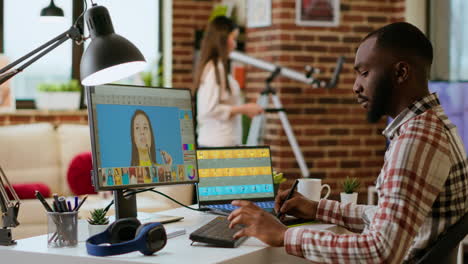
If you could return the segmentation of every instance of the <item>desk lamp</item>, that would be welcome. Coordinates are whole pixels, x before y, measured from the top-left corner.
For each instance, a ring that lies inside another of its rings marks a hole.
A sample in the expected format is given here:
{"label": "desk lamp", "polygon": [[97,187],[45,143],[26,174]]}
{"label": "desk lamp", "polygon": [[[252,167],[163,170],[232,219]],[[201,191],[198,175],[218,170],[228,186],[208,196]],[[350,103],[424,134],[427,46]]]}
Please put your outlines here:
{"label": "desk lamp", "polygon": [[[140,51],[129,41],[123,37],[115,33],[109,13],[105,7],[97,5],[94,2],[89,10],[85,7],[84,15],[86,23],[88,27],[92,41],[86,50],[82,58],[80,66],[81,78],[81,83],[86,86],[93,86],[119,80],[134,74],[144,69],[146,62]],[[0,84],[5,82],[66,41],[70,38],[78,44],[82,44],[86,39],[83,35],[83,29],[79,20],[83,14],[82,13],[75,23],[66,31],[10,64],[0,70]],[[16,243],[12,238],[10,228],[19,225],[17,219],[20,200],[0,167],[0,201],[1,213],[0,245],[12,245]],[[4,187],[5,182],[13,196],[14,200],[10,200]],[[20,67],[13,69],[12,68],[24,62]]]}
{"label": "desk lamp", "polygon": [[[90,34],[92,40],[85,52],[82,58],[80,66],[81,78],[82,85],[90,86],[102,84],[122,79],[143,70],[146,64],[146,62],[140,51],[129,41],[123,37],[115,33],[109,13],[105,7],[94,4],[89,10],[85,10],[85,18]],[[0,84],[2,84],[57,47],[70,38],[78,44],[82,44],[86,39],[83,35],[83,29],[78,17],[76,22],[66,31],[10,64],[0,70]],[[23,65],[15,69],[12,68],[24,61]]]}

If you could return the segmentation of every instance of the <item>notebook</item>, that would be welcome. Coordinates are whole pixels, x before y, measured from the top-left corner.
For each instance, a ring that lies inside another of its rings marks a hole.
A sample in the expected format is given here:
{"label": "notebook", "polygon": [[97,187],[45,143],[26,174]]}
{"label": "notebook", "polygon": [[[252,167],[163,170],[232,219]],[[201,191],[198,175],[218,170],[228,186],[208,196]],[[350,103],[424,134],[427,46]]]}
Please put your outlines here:
{"label": "notebook", "polygon": [[212,148],[199,148],[197,151],[197,157],[199,181],[197,188],[198,201],[200,208],[211,208],[213,212],[226,215],[237,208],[230,204],[230,202],[239,199],[252,201],[260,207],[271,213],[274,212],[274,195],[271,155],[269,147],[265,146],[258,147],[234,147]]}

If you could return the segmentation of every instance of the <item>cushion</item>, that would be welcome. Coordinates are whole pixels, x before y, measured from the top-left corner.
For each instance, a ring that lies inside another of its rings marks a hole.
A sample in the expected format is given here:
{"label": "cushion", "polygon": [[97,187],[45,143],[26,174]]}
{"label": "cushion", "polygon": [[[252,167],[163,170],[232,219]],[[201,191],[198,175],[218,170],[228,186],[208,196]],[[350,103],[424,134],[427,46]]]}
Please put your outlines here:
{"label": "cushion", "polygon": [[[60,162],[62,165],[62,175],[67,175],[68,169],[73,158],[77,156],[77,154],[87,151],[89,152],[91,150],[90,129],[88,125],[72,124],[62,124],[57,127],[58,139],[58,148],[60,152]],[[64,193],[68,193],[69,185],[65,179],[65,177],[62,177],[61,186]]]}
{"label": "cushion", "polygon": [[70,189],[75,195],[92,194],[96,194],[91,180],[92,160],[92,156],[90,151],[80,153],[73,158],[68,168],[67,175],[68,185]]}
{"label": "cushion", "polygon": [[[37,182],[35,183],[13,184],[12,185],[13,188],[17,194],[20,200],[25,199],[35,199],[35,191],[38,190],[45,197],[51,197],[51,191],[48,185],[41,183]],[[5,188],[10,199],[14,199],[8,187],[6,185]]]}
{"label": "cushion", "polygon": [[60,171],[61,168],[59,150],[57,146],[57,136],[51,123],[37,123],[31,124],[4,126],[0,127],[0,165],[4,170],[7,177],[12,184],[21,183],[41,182],[47,183],[53,193],[61,193],[60,179],[66,175],[61,176]]}

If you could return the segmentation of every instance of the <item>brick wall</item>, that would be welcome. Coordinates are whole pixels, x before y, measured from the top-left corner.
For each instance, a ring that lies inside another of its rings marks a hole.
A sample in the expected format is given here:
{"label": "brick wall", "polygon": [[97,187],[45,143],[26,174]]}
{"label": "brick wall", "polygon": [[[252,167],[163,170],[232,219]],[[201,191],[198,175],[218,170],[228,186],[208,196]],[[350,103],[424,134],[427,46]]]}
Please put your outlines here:
{"label": "brick wall", "polygon": [[[359,177],[363,183],[360,192],[364,193],[367,186],[373,184],[381,168],[385,146],[385,140],[380,133],[386,124],[369,125],[365,119],[365,111],[357,104],[352,92],[354,77],[353,69],[354,53],[363,37],[369,32],[388,23],[404,19],[404,1],[341,0],[340,27],[308,27],[295,25],[295,0],[273,0],[272,26],[267,28],[248,29],[246,46],[248,54],[300,71],[307,65],[319,68],[323,74],[316,77],[331,77],[337,56],[343,55],[347,58],[337,87],[330,90],[324,88],[314,89],[307,85],[282,78],[278,79],[274,84],[285,107],[288,111],[288,116],[303,152],[312,177],[321,179],[331,185],[335,197],[341,190],[340,182],[347,176]],[[266,144],[271,145],[274,155],[274,164],[277,169],[284,171],[291,177],[299,177],[300,173],[291,149],[276,115],[271,115],[268,120],[266,138]],[[262,81],[269,75],[261,70],[249,69],[247,80],[249,98],[254,100],[264,85]],[[361,195],[361,202],[365,195]]]}
{"label": "brick wall", "polygon": [[192,77],[194,73],[193,68],[195,32],[198,30],[203,30],[207,24],[214,3],[219,2],[214,0],[210,1],[178,0],[174,0],[173,3],[173,81],[173,87],[178,88],[188,88],[192,87]]}
{"label": "brick wall", "polygon": [[[376,125],[369,125],[365,119],[365,112],[356,102],[351,90],[354,80],[354,74],[352,68],[355,52],[362,38],[369,32],[388,23],[404,19],[404,0],[341,0],[340,27],[308,27],[295,25],[295,0],[272,0],[272,27],[246,29],[246,54],[301,71],[308,65],[321,69],[324,78],[330,77],[337,57],[342,54],[347,57],[338,86],[330,91],[324,88],[314,89],[307,85],[280,77],[273,83],[284,106],[288,111],[288,116],[305,157],[312,177],[319,178],[331,185],[335,199],[341,190],[340,184],[346,176],[359,177],[363,183],[360,189],[360,202],[365,200],[367,186],[373,184],[381,168],[385,146],[385,139],[380,134],[385,125],[384,120]],[[190,87],[191,83],[194,29],[203,29],[214,1],[183,1],[175,0],[174,8],[174,87]],[[274,167],[292,178],[300,177],[300,171],[279,120],[275,114],[268,114],[265,142],[272,147]],[[248,66],[247,73],[247,98],[251,101],[256,100],[258,94],[264,87],[264,80],[269,76],[266,72]]]}

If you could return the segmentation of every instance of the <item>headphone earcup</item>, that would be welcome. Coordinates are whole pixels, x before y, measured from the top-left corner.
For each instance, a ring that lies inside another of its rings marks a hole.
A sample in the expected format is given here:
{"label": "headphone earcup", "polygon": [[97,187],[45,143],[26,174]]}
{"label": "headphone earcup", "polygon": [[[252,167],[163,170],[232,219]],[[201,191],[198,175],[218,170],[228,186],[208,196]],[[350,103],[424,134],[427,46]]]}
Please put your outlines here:
{"label": "headphone earcup", "polygon": [[109,228],[111,236],[109,244],[113,244],[131,240],[135,238],[136,232],[140,226],[141,224],[139,220],[135,218],[124,218],[118,220],[111,224]]}
{"label": "headphone earcup", "polygon": [[141,235],[145,235],[146,232],[146,245],[147,245],[145,249],[138,250],[145,255],[151,255],[156,252],[162,249],[166,245],[167,241],[167,237],[165,229],[163,225],[159,223],[155,222],[150,222],[152,223],[147,223],[142,225],[138,228],[136,232],[135,237],[137,237]]}

